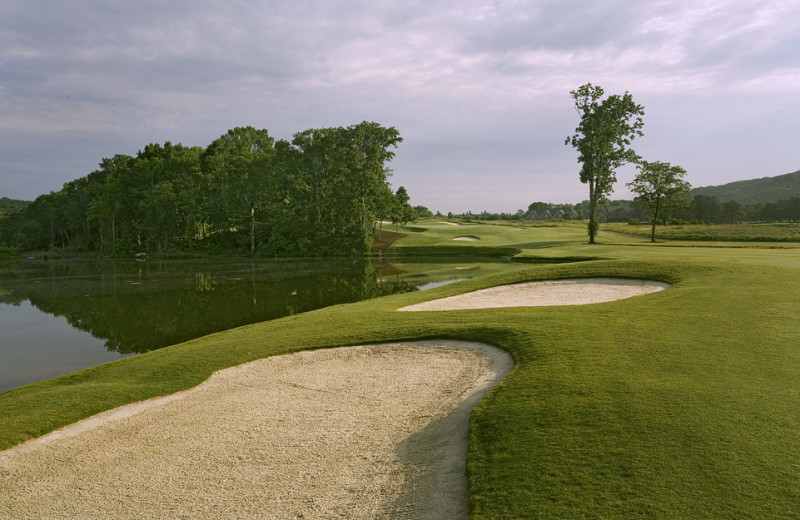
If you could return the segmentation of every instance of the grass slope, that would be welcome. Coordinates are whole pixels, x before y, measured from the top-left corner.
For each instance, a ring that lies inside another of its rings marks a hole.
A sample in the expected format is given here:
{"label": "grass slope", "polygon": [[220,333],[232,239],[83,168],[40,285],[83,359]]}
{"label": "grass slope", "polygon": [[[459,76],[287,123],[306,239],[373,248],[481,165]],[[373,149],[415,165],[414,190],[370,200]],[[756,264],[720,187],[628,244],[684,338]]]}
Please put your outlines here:
{"label": "grass slope", "polygon": [[[423,223],[418,231],[409,232],[407,248],[483,247],[516,249],[529,258],[568,256],[604,258],[577,263],[527,266],[433,289],[328,308],[228,331],[0,394],[0,449],[120,404],[165,394],[198,384],[216,370],[261,357],[305,349],[392,340],[440,337],[487,342],[509,351],[516,363],[514,370],[473,412],[467,461],[472,518],[787,518],[800,516],[800,323],[800,249],[781,249],[652,247],[636,239],[602,233],[600,246],[586,246],[579,227],[544,227],[521,229],[485,226],[449,230],[436,223]],[[531,280],[589,276],[634,277],[673,283],[667,291],[621,301],[585,306],[396,313],[400,306],[502,284]],[[481,239],[452,247],[448,239],[469,234]]]}

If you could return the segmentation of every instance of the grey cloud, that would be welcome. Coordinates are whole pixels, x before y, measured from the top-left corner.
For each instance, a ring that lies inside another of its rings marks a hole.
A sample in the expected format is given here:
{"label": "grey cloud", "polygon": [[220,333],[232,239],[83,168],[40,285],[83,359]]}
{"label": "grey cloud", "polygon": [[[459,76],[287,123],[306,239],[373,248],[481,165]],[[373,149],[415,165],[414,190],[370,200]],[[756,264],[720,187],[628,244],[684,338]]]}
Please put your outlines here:
{"label": "grey cloud", "polygon": [[496,17],[478,25],[469,37],[468,48],[476,52],[491,50],[502,52],[555,48],[568,52],[599,46],[622,39],[633,31],[639,18],[637,3],[620,1],[607,1],[603,2],[589,1],[570,2],[556,1],[530,1],[512,5],[506,9],[499,6]]}
{"label": "grey cloud", "polygon": [[[253,124],[282,139],[304,128],[351,124],[366,119],[397,127],[406,139],[396,159],[394,184],[410,187],[413,199],[439,196],[442,189],[425,188],[436,178],[477,180],[488,175],[493,200],[501,201],[501,190],[519,192],[519,201],[485,209],[514,210],[530,202],[516,186],[532,180],[561,194],[574,190],[573,200],[584,198],[584,188],[576,179],[575,157],[562,141],[577,123],[568,91],[589,80],[613,92],[630,90],[654,117],[646,124],[667,126],[651,133],[659,139],[659,161],[703,138],[712,155],[691,154],[694,170],[718,168],[726,144],[713,141],[715,126],[744,136],[747,123],[780,126],[786,135],[796,135],[786,121],[800,121],[797,102],[788,95],[796,90],[800,14],[791,2],[753,0],[737,4],[737,10],[717,9],[710,2],[644,1],[553,1],[415,0],[401,3],[387,0],[227,1],[196,0],[120,2],[89,0],[70,2],[18,0],[0,4],[0,142],[16,144],[3,149],[0,190],[33,198],[44,183],[56,190],[63,182],[88,173],[103,156],[134,152],[149,142],[171,141],[203,146],[232,126]],[[489,187],[459,197],[479,201]],[[771,96],[758,95],[764,81],[773,83]],[[743,172],[753,160],[741,157],[736,171]],[[772,155],[772,144],[761,145],[759,153]],[[765,9],[779,5],[787,10],[774,15]],[[50,158],[36,157],[36,148],[47,149]],[[783,109],[782,120],[765,115]],[[773,164],[789,164],[792,159],[784,156]],[[19,179],[38,179],[24,187]],[[762,15],[767,25],[753,24]]]}

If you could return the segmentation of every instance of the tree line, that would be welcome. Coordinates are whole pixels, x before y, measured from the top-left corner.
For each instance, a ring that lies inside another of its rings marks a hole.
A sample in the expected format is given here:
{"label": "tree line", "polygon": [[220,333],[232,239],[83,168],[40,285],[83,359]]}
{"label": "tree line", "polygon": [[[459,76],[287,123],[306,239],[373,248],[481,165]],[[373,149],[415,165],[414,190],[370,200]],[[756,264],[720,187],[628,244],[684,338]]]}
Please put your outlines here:
{"label": "tree line", "polygon": [[[716,196],[696,195],[690,199],[688,205],[672,209],[663,213],[660,220],[666,223],[718,224],[729,224],[762,222],[766,223],[779,222],[800,222],[800,197],[792,197],[772,202],[762,203],[742,204],[736,201],[721,201]],[[480,221],[507,220],[531,220],[536,221],[559,220],[583,220],[589,218],[590,200],[585,200],[576,204],[565,203],[561,204],[542,202],[534,202],[529,205],[527,210],[518,210],[514,213],[494,213],[485,211],[478,213],[447,214],[446,218]],[[652,217],[639,200],[610,200],[596,211],[598,222],[650,222]]]}
{"label": "tree line", "polygon": [[695,195],[687,212],[683,214],[679,213],[674,217],[710,224],[734,224],[742,222],[800,222],[800,197],[792,197],[772,202],[743,204],[733,200],[721,201],[715,196],[705,195]]}
{"label": "tree line", "polygon": [[26,251],[56,248],[116,255],[137,252],[159,252],[197,250],[217,251],[246,250],[281,256],[307,256],[359,255],[368,252],[377,220],[396,218],[406,219],[411,211],[405,187],[393,193],[387,181],[392,172],[387,166],[402,139],[396,129],[368,121],[352,126],[304,130],[295,134],[291,141],[273,139],[265,128],[237,127],[227,131],[205,148],[166,143],[147,145],[134,156],[120,155],[102,159],[97,170],[65,184],[62,190],[42,195],[26,206],[7,209],[0,221],[0,243]]}

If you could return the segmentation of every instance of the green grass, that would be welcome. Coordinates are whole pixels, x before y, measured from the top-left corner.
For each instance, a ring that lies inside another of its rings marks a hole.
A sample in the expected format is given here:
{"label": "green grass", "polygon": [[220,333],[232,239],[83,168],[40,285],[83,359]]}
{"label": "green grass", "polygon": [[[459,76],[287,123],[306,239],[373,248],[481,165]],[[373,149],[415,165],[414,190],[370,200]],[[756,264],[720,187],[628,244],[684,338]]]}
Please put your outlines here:
{"label": "green grass", "polygon": [[[686,224],[674,225],[662,225],[656,227],[656,240],[715,241],[740,242],[800,242],[800,223],[770,223],[758,224],[746,223],[744,224],[721,225]],[[647,238],[651,237],[651,226],[648,224],[630,225],[622,223],[609,223],[601,225],[604,229]]]}
{"label": "green grass", "polygon": [[[513,372],[474,409],[469,437],[468,477],[472,518],[798,518],[800,506],[800,248],[735,247],[673,247],[602,231],[597,246],[588,246],[581,225],[523,228],[490,225],[450,226],[423,222],[394,248],[400,264],[404,250],[496,249],[517,251],[528,259],[587,258],[597,259],[557,265],[537,264],[418,292],[333,307],[236,329],[0,394],[0,449],[114,406],[194,386],[218,369],[270,355],[306,349],[392,340],[440,337],[487,342],[509,351],[516,363]],[[496,285],[531,280],[587,276],[635,277],[673,283],[667,291],[615,302],[583,306],[396,313],[401,306]],[[453,237],[468,235],[479,237],[479,242],[451,243]]]}

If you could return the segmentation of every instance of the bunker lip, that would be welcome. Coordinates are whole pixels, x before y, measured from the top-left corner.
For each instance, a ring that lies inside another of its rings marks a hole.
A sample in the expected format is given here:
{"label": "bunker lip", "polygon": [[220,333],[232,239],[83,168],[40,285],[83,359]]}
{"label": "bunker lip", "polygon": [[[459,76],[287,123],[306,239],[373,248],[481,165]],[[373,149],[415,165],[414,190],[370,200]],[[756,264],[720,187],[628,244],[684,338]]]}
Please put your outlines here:
{"label": "bunker lip", "polygon": [[608,302],[647,294],[667,289],[670,284],[649,280],[613,278],[578,278],[529,282],[495,287],[407,306],[397,309],[399,311],[426,311],[459,310],[512,307],[580,305]]}
{"label": "bunker lip", "polygon": [[336,517],[359,518],[468,518],[465,464],[469,415],[476,403],[513,368],[509,354],[485,344],[443,340],[424,341],[325,349],[270,357],[216,372],[205,382],[193,389],[112,410],[0,453],[0,511],[19,518],[34,510],[42,517],[82,517],[139,518],[143,509],[154,516],[204,518],[235,517],[239,518]]}

